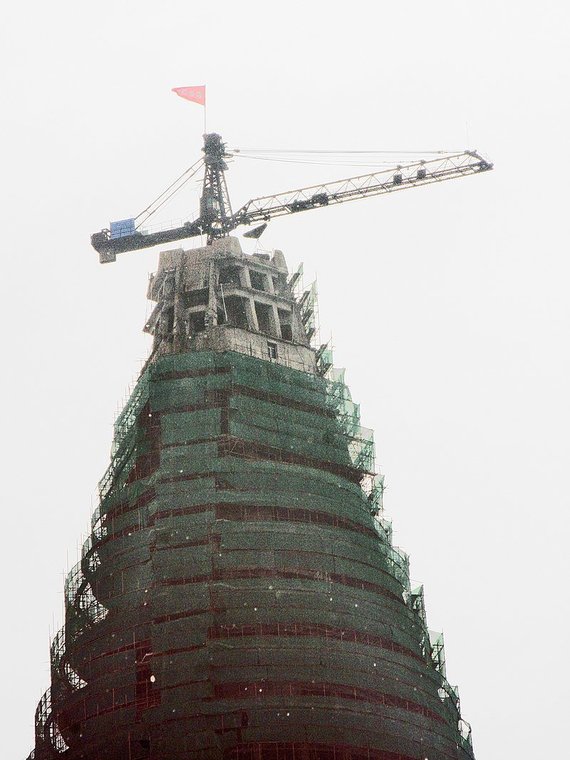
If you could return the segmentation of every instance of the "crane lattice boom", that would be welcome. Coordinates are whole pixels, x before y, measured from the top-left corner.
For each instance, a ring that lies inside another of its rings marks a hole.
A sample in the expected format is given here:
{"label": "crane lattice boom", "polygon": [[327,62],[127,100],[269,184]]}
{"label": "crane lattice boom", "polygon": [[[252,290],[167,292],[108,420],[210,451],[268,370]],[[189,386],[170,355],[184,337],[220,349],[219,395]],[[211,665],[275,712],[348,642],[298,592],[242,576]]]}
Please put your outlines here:
{"label": "crane lattice boom", "polygon": [[467,151],[442,158],[417,162],[371,174],[367,174],[278,194],[262,197],[248,201],[233,217],[237,225],[250,224],[260,221],[267,221],[275,217],[334,203],[339,203],[451,179],[491,169],[492,165],[475,152]]}

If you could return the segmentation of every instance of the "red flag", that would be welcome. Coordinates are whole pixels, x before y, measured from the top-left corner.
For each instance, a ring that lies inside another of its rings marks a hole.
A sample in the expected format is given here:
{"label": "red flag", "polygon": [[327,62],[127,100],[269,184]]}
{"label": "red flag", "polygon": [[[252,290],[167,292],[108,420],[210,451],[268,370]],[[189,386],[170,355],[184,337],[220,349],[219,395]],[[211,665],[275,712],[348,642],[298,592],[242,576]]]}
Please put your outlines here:
{"label": "red flag", "polygon": [[194,86],[192,87],[182,87],[172,88],[172,91],[181,97],[188,100],[205,106],[206,99],[205,86]]}

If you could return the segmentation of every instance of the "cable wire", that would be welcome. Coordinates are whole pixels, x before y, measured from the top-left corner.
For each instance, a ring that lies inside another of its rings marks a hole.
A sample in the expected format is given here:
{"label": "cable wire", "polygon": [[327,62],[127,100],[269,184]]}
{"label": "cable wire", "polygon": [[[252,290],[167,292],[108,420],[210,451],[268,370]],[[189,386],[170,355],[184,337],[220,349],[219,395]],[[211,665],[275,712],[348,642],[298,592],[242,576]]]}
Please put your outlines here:
{"label": "cable wire", "polygon": [[388,167],[397,165],[398,161],[394,158],[392,161],[376,162],[361,162],[339,161],[320,161],[310,160],[281,158],[264,156],[242,155],[237,154],[235,158],[241,158],[266,161],[286,163],[328,166],[366,167]]}
{"label": "cable wire", "polygon": [[[189,180],[193,178],[200,168],[204,160],[203,156],[187,169],[173,182],[151,203],[135,217],[135,221],[145,214],[147,215],[137,224],[136,229],[142,226],[146,221],[172,198]],[[187,175],[188,175],[184,181],[177,187],[175,186]],[[154,208],[153,208],[164,195],[167,196]],[[147,210],[150,213],[146,214]],[[154,209],[151,211],[148,209]]]}
{"label": "cable wire", "polygon": [[306,154],[398,154],[445,154],[455,152],[444,150],[425,150],[421,151],[417,150],[322,150],[316,149],[304,150],[282,149],[246,149],[234,148],[231,152],[240,153],[283,153]]}
{"label": "cable wire", "polygon": [[[357,150],[336,151],[330,150],[256,149],[239,149],[235,148],[232,157],[275,162],[329,166],[364,167],[372,170],[384,168],[417,161],[419,157],[430,158],[436,155],[444,156],[451,155],[453,151],[417,151],[375,150],[371,151]],[[369,160],[353,160],[358,158],[365,159],[367,156]],[[385,160],[377,160],[381,157],[385,157]]]}

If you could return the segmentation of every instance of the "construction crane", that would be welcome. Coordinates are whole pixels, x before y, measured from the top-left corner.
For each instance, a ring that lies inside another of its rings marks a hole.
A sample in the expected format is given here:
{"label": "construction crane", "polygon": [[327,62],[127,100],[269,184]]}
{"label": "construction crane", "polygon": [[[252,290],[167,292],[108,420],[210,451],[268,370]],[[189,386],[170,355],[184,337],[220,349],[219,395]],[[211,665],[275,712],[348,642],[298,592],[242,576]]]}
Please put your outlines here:
{"label": "construction crane", "polygon": [[[245,237],[259,238],[270,220],[276,217],[366,197],[388,193],[489,171],[494,167],[475,151],[469,151],[440,155],[435,159],[417,161],[381,171],[249,200],[236,212],[232,211],[225,176],[228,167],[225,159],[236,154],[226,150],[226,145],[218,133],[204,134],[204,157],[194,164],[137,217],[112,222],[109,228],[93,234],[91,240],[93,248],[99,253],[101,263],[115,262],[117,254],[206,234],[208,245],[214,240],[228,235],[239,226],[260,223],[257,227],[245,233]],[[141,229],[146,220],[203,167],[205,167],[199,215],[197,219],[185,223],[181,226],[155,232],[148,232]]]}

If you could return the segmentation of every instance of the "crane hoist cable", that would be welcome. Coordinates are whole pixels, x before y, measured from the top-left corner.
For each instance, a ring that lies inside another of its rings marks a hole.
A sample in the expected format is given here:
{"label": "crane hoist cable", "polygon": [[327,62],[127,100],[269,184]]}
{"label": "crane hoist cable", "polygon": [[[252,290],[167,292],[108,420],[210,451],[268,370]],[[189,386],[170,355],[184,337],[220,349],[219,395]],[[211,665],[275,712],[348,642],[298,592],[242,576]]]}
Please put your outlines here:
{"label": "crane hoist cable", "polygon": [[333,154],[340,155],[365,154],[369,155],[388,154],[396,154],[400,155],[407,154],[413,154],[418,155],[422,154],[439,155],[460,152],[453,150],[357,150],[330,150],[310,149],[306,150],[282,149],[255,149],[233,148],[231,153],[269,153],[284,154],[288,153],[301,154]]}
{"label": "crane hoist cable", "polygon": [[[427,159],[436,155],[440,156],[451,155],[459,151],[429,150],[420,151],[392,150],[374,150],[370,151],[358,150],[336,151],[332,150],[254,149],[242,149],[236,148],[231,151],[231,157],[274,162],[331,166],[368,167],[372,168],[381,167],[389,167],[409,162],[414,157],[423,156]],[[370,160],[355,160],[368,158]],[[387,156],[392,156],[388,161]]]}
{"label": "crane hoist cable", "polygon": [[[201,168],[204,162],[204,158],[200,157],[194,164],[189,167],[173,182],[149,205],[134,218],[137,220],[145,214],[146,214],[142,220],[137,223],[136,229],[138,229],[155,213],[163,206],[191,180]],[[185,177],[183,182],[180,181]]]}
{"label": "crane hoist cable", "polygon": [[257,160],[283,163],[302,164],[318,166],[336,166],[359,167],[395,167],[400,163],[406,163],[406,159],[400,154],[399,160],[394,159],[390,161],[370,161],[366,162],[362,161],[322,160],[323,161],[297,158],[285,158],[265,156],[249,155],[243,155],[237,154],[236,157]]}

